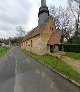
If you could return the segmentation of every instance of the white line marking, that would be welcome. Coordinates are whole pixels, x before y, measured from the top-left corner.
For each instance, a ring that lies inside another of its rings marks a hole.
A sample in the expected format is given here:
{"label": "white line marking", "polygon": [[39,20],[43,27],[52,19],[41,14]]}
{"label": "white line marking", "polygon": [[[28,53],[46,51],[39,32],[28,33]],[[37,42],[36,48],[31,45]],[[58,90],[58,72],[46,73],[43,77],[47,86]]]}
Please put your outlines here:
{"label": "white line marking", "polygon": [[51,82],[50,84],[50,88],[53,89],[54,87],[54,82]]}
{"label": "white line marking", "polygon": [[17,73],[17,69],[18,65],[17,61],[17,57],[15,56],[16,65],[15,70],[15,76]]}

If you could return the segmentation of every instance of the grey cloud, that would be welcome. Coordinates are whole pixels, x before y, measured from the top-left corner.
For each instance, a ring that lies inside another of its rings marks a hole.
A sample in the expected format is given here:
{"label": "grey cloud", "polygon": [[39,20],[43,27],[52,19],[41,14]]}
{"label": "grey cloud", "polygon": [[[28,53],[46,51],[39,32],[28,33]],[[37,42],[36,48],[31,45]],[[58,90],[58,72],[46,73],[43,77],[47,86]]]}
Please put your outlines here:
{"label": "grey cloud", "polygon": [[[30,31],[28,30],[31,29],[31,28],[36,26],[38,20],[37,17],[38,9],[40,6],[40,1],[42,0],[0,0],[0,38],[3,37],[3,38],[6,37],[4,38],[11,36],[11,37],[15,36],[16,32],[16,26],[23,26],[26,31]],[[50,1],[48,0],[46,0],[48,1]],[[51,1],[53,0],[50,0]]]}
{"label": "grey cloud", "polygon": [[[22,0],[8,0],[7,4],[8,3],[8,5],[6,4],[6,6],[4,6],[2,8],[5,7],[4,12],[3,12],[3,8],[0,14],[0,21],[3,21],[7,23],[10,23],[10,24],[15,24],[15,25],[20,23],[21,24],[22,23],[22,24],[25,24],[28,21],[29,14],[28,14],[29,12],[28,11],[30,11],[30,8],[29,7],[31,5],[26,2],[26,3],[24,2],[25,0],[23,0],[23,3],[22,2],[18,2],[18,1],[22,1]],[[11,3],[9,1],[12,1]],[[14,1],[14,2],[13,2]],[[16,1],[17,1],[17,2]],[[8,2],[9,2],[9,3]],[[12,3],[12,4],[11,3]],[[19,4],[18,4],[19,3]],[[11,4],[11,5],[10,4]],[[29,5],[29,6],[28,5]]]}
{"label": "grey cloud", "polygon": [[9,34],[11,30],[12,34],[11,35],[15,32],[17,31],[15,31],[16,27],[16,26],[21,25],[25,26],[25,24],[26,26],[29,20],[30,15],[29,14],[31,13],[32,3],[31,4],[30,0],[0,0],[0,36],[1,38],[3,34],[3,38],[5,34],[9,36],[8,32]]}

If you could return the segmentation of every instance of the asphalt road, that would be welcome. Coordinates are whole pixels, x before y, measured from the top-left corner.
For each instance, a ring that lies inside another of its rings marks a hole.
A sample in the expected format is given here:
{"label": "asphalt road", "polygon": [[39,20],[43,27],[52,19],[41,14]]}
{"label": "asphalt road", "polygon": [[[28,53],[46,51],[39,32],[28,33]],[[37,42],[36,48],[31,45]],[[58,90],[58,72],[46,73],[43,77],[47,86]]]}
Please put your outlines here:
{"label": "asphalt road", "polygon": [[29,57],[30,56],[26,56],[19,48],[15,48],[13,49],[2,58],[0,60],[0,92],[80,92],[80,88],[79,88],[71,83],[71,82],[68,81],[64,78],[60,76],[43,65]]}

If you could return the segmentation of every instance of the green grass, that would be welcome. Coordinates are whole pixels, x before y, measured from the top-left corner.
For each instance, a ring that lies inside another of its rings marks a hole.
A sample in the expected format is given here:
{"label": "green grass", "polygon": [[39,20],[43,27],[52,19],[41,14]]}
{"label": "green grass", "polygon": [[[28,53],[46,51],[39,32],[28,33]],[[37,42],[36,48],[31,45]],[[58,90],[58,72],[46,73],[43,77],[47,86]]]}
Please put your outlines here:
{"label": "green grass", "polygon": [[74,70],[73,69],[72,67],[68,65],[64,62],[57,58],[49,55],[44,55],[42,56],[33,54],[33,53],[28,52],[25,50],[22,51],[27,54],[35,59],[36,59],[36,60],[48,65],[49,66],[54,70],[55,70],[60,73],[64,75],[69,79],[71,79],[75,81],[80,84],[80,74]]}
{"label": "green grass", "polygon": [[72,52],[66,52],[66,54],[65,55],[69,57],[73,58],[77,60],[80,60],[80,53]]}
{"label": "green grass", "polygon": [[7,53],[7,51],[11,48],[7,47],[2,47],[1,45],[0,50],[0,57]]}

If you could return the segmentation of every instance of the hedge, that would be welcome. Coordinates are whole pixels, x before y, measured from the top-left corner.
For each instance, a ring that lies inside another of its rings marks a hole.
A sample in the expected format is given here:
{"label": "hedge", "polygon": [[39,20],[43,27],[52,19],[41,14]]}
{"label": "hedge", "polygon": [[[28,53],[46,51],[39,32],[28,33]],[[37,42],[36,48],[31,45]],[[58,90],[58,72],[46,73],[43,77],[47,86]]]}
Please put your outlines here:
{"label": "hedge", "polygon": [[72,45],[64,45],[64,51],[67,52],[75,52],[80,53],[80,45],[76,45],[72,44],[74,45],[70,44]]}

